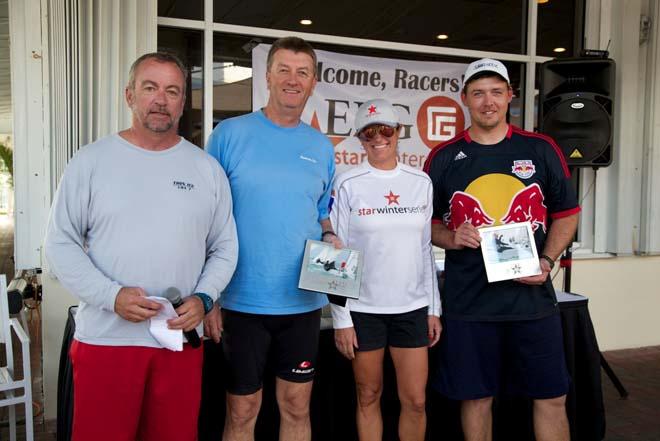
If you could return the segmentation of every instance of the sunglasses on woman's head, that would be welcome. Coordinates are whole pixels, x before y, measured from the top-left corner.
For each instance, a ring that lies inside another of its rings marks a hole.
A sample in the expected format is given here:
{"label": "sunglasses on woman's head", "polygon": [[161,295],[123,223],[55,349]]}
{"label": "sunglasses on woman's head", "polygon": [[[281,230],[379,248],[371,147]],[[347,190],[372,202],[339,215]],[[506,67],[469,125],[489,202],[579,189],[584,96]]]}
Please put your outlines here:
{"label": "sunglasses on woman's head", "polygon": [[399,127],[392,127],[387,125],[379,124],[375,124],[369,126],[365,128],[358,134],[358,138],[363,141],[369,141],[374,138],[379,134],[384,137],[388,138],[394,135],[398,128]]}

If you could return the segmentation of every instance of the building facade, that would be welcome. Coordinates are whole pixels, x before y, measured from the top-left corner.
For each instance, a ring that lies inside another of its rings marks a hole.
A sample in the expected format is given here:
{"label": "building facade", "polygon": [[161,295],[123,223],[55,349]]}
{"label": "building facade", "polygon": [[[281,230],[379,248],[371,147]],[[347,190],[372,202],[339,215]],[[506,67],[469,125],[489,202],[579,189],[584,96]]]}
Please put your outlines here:
{"label": "building facade", "polygon": [[[499,58],[508,65],[516,95],[511,114],[517,124],[529,130],[535,129],[540,64],[555,57],[577,56],[582,48],[608,49],[616,64],[612,166],[596,170],[583,168],[576,172],[580,199],[583,207],[572,272],[572,291],[589,296],[590,308],[601,350],[660,344],[660,322],[656,318],[660,297],[656,282],[660,264],[660,70],[660,0],[577,0],[569,1],[505,0],[442,2],[433,1],[393,2],[378,6],[348,2],[300,2],[294,6],[290,2],[210,0],[9,0],[9,21],[14,159],[17,268],[45,267],[41,247],[50,204],[65,164],[80,146],[128,126],[131,118],[122,96],[131,62],[143,53],[161,49],[178,53],[190,70],[189,94],[181,127],[182,135],[202,146],[217,121],[252,110],[250,52],[255,45],[288,35],[300,35],[318,48],[342,53],[397,59],[466,62],[483,57]],[[43,324],[44,382],[47,418],[55,417],[56,385],[59,353],[68,306],[77,303],[44,268]],[[555,283],[561,287],[562,272],[557,272]]]}

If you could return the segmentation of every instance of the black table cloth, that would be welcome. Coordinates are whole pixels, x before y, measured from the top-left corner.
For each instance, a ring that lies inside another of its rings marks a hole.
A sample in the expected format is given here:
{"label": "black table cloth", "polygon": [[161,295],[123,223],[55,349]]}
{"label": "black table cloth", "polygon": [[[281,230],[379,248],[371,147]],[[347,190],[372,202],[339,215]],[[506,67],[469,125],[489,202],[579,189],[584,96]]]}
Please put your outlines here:
{"label": "black table cloth", "polygon": [[[605,417],[601,387],[600,354],[588,309],[588,298],[571,294],[558,293],[562,321],[567,367],[572,379],[566,405],[572,439],[582,441],[601,441],[605,433]],[[341,356],[334,348],[333,329],[321,330],[320,348],[311,406],[313,440],[357,440],[355,417],[356,396],[350,362]],[[199,423],[199,441],[220,441],[225,415],[225,373],[221,346],[205,340],[204,349],[203,389]],[[495,398],[493,424],[494,440],[534,440],[532,420],[532,402],[526,398],[501,396]],[[58,383],[58,441],[70,441],[73,398],[73,383],[68,351],[75,328],[74,317],[76,308],[71,308],[62,345]],[[429,389],[427,399],[427,439],[449,441],[463,439],[460,423],[459,403],[452,401]],[[265,380],[263,405],[257,423],[256,440],[278,440],[279,419],[274,392],[274,376],[270,372]],[[384,380],[385,386],[382,402],[385,440],[397,440],[398,405],[395,377],[391,360],[386,356]],[[435,357],[431,352],[430,359],[432,364]]]}

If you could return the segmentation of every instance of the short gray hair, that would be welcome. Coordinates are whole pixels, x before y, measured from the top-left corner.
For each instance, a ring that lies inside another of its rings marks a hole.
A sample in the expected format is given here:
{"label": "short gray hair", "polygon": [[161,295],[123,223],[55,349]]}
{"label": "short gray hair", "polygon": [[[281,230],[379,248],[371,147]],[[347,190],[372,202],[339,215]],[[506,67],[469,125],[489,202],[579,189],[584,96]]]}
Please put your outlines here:
{"label": "short gray hair", "polygon": [[148,60],[154,60],[161,63],[170,63],[175,65],[180,71],[184,79],[183,86],[183,93],[185,96],[188,76],[188,70],[181,60],[176,55],[166,52],[153,52],[142,55],[134,61],[130,69],[128,83],[127,87],[133,91],[135,88],[135,74],[139,66],[144,62]]}

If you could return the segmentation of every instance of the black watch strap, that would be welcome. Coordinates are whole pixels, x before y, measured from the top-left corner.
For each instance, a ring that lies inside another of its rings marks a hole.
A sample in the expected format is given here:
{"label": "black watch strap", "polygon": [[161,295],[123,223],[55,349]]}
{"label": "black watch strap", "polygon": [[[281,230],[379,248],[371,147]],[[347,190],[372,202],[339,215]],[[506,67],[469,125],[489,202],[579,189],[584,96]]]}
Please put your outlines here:
{"label": "black watch strap", "polygon": [[327,230],[322,233],[321,237],[322,241],[326,235],[332,235],[336,237],[336,234],[331,230]]}
{"label": "black watch strap", "polygon": [[192,294],[197,297],[202,301],[204,308],[204,313],[207,314],[210,312],[213,307],[213,299],[207,294],[199,292]]}
{"label": "black watch strap", "polygon": [[551,270],[554,269],[555,263],[555,261],[547,255],[545,254],[543,254],[539,257],[544,259],[549,263]]}

